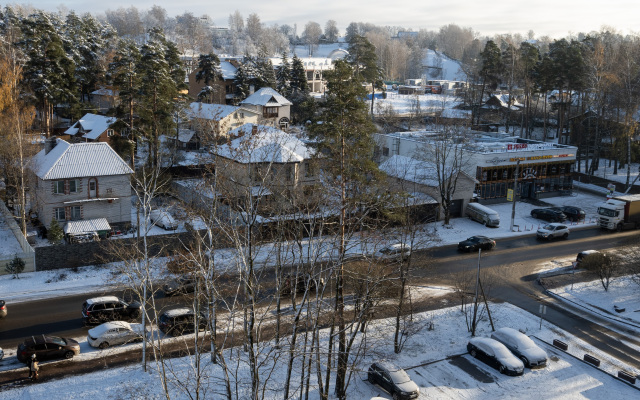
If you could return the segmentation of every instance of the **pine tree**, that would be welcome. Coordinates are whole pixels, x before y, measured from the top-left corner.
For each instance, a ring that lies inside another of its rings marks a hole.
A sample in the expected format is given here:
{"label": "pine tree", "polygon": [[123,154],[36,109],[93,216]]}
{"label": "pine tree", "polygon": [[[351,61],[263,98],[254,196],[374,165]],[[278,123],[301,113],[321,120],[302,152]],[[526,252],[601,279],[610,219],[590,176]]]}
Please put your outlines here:
{"label": "pine tree", "polygon": [[256,69],[257,71],[255,85],[255,91],[263,87],[270,87],[274,89],[276,88],[276,77],[274,68],[272,63],[263,45],[260,51],[257,59],[256,60]]}
{"label": "pine tree", "polygon": [[11,261],[5,265],[5,270],[7,273],[12,274],[14,279],[18,279],[19,278],[19,274],[23,272],[26,264],[25,261],[20,258],[16,254],[12,260],[13,261]]}
{"label": "pine tree", "polygon": [[213,98],[215,89],[211,86],[218,80],[222,80],[222,73],[220,67],[220,61],[217,55],[213,53],[205,54],[200,54],[198,62],[198,71],[195,76],[197,82],[203,82],[205,86],[202,89],[198,97],[199,100],[205,100],[209,103],[213,103]]}
{"label": "pine tree", "polygon": [[64,236],[64,232],[56,219],[53,217],[49,228],[47,231],[47,237],[48,241],[52,244],[59,244],[62,240]]}
{"label": "pine tree", "polygon": [[[482,85],[480,97],[480,106],[482,103],[487,84],[493,89],[495,89],[500,81],[500,77],[503,70],[503,66],[500,48],[493,42],[495,41],[489,40],[480,54],[482,61],[481,75],[482,77]],[[476,123],[479,123],[479,114],[477,109],[477,105],[475,105],[473,111],[475,113]]]}
{"label": "pine tree", "polygon": [[375,52],[375,48],[364,36],[356,35],[351,38],[348,49],[349,54],[347,59],[354,69],[355,74],[359,76],[361,80],[371,86],[371,106],[370,111],[372,119],[373,115],[375,93],[375,89],[382,89],[384,86],[382,69],[377,64],[377,57]]}
{"label": "pine tree", "polygon": [[277,67],[276,74],[277,85],[276,90],[281,94],[286,97],[290,96],[291,88],[290,84],[291,76],[291,68],[290,64],[288,60],[288,55],[285,50],[282,54],[282,59],[281,64]]}
{"label": "pine tree", "polygon": [[291,93],[302,93],[306,95],[309,91],[306,72],[302,61],[295,53],[292,61],[290,86],[291,88]]}

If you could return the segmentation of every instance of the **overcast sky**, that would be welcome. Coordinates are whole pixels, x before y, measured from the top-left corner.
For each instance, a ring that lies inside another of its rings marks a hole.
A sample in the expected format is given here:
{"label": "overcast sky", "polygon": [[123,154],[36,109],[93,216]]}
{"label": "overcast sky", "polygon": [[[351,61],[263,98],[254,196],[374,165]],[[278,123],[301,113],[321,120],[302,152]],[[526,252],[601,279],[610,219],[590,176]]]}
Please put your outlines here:
{"label": "overcast sky", "polygon": [[422,1],[418,0],[301,0],[294,1],[270,0],[234,0],[230,1],[210,0],[113,0],[107,1],[65,0],[34,0],[27,2],[37,8],[49,11],[58,11],[61,5],[78,13],[90,12],[95,14],[121,7],[127,8],[133,4],[140,10],[146,10],[155,4],[165,8],[171,17],[188,11],[197,16],[204,14],[209,15],[217,26],[226,27],[229,15],[238,9],[245,18],[252,13],[257,13],[265,25],[298,24],[299,35],[308,21],[318,22],[323,27],[328,19],[336,20],[342,35],[350,22],[368,22],[378,25],[400,26],[417,30],[422,28],[433,30],[450,23],[472,28],[482,35],[492,35],[498,33],[526,33],[532,29],[536,36],[548,35],[554,38],[564,37],[570,34],[600,30],[603,25],[614,27],[619,32],[624,34],[640,32],[640,1],[636,0],[461,0]]}

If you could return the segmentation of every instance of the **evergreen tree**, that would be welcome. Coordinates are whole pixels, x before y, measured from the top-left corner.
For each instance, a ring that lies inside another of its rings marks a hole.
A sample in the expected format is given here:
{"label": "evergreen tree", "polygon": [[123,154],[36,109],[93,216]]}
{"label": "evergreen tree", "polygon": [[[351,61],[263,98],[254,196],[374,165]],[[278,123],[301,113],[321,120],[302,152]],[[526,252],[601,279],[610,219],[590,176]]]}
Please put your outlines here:
{"label": "evergreen tree", "polygon": [[[377,168],[371,157],[373,149],[373,135],[375,128],[368,116],[366,103],[360,101],[366,94],[362,79],[350,64],[343,60],[338,60],[334,65],[334,69],[325,74],[328,92],[325,104],[318,118],[321,123],[311,124],[310,137],[316,141],[318,149],[317,154],[322,154],[325,160],[331,160],[323,170],[327,173],[324,177],[331,187],[338,188],[340,201],[339,240],[339,250],[337,267],[333,272],[336,285],[335,290],[335,319],[331,325],[330,337],[333,337],[333,329],[337,329],[338,346],[335,391],[337,399],[346,399],[347,380],[349,357],[351,348],[348,344],[345,317],[344,290],[344,264],[348,231],[362,216],[352,215],[352,210],[369,209],[371,202],[369,197],[372,177],[377,175]],[[327,365],[333,364],[333,360],[328,360]],[[321,396],[328,396],[327,391]]]}
{"label": "evergreen tree", "polygon": [[12,260],[13,261],[11,261],[5,265],[5,271],[10,274],[12,274],[14,279],[15,279],[19,278],[19,274],[23,272],[26,264],[25,261],[20,258],[16,254]]}
{"label": "evergreen tree", "polygon": [[306,72],[302,61],[295,53],[292,61],[290,87],[291,93],[298,93],[308,94],[309,90]]}
{"label": "evergreen tree", "polygon": [[217,55],[213,53],[201,54],[198,61],[198,71],[195,76],[197,82],[203,82],[205,86],[202,89],[198,96],[199,101],[205,100],[209,103],[213,103],[214,89],[212,85],[218,80],[222,80],[223,79],[220,67],[220,61]]}
{"label": "evergreen tree", "polygon": [[291,68],[290,64],[288,60],[288,55],[285,50],[282,54],[282,60],[281,64],[277,67],[276,74],[276,79],[277,83],[276,90],[285,97],[289,97],[291,90],[290,82],[291,80]]}
{"label": "evergreen tree", "polygon": [[263,87],[270,87],[276,90],[276,77],[274,68],[272,63],[263,45],[260,51],[257,59],[256,60],[256,70],[257,70],[255,86],[255,91]]}
{"label": "evergreen tree", "polygon": [[480,73],[482,77],[482,87],[479,101],[479,105],[474,105],[473,113],[475,111],[476,123],[479,123],[479,115],[477,107],[483,103],[484,93],[485,93],[487,84],[493,89],[496,89],[499,82],[503,69],[503,64],[500,50],[494,41],[489,40],[480,54],[482,62],[482,67]]}
{"label": "evergreen tree", "polygon": [[51,124],[54,104],[65,104],[72,105],[77,103],[76,93],[75,66],[73,60],[68,57],[65,51],[62,39],[57,28],[60,24],[54,17],[42,11],[40,11],[22,20],[21,26],[23,38],[18,44],[26,56],[26,62],[24,68],[24,81],[29,88],[35,105],[39,111],[47,136],[51,131]]}
{"label": "evergreen tree", "polygon": [[113,60],[108,67],[108,80],[119,93],[120,100],[120,104],[116,109],[116,116],[120,118],[126,117],[129,127],[130,137],[135,140],[136,134],[134,120],[135,110],[139,96],[138,89],[140,82],[138,71],[141,58],[140,51],[135,43],[129,39],[120,39]]}
{"label": "evergreen tree", "polygon": [[52,244],[59,244],[64,237],[64,233],[61,227],[56,219],[53,217],[49,228],[47,231],[47,237],[48,241]]}
{"label": "evergreen tree", "polygon": [[371,105],[370,112],[373,119],[373,114],[375,93],[375,89],[382,89],[384,86],[382,69],[377,65],[377,57],[375,52],[375,48],[364,36],[354,35],[349,43],[347,60],[352,65],[355,74],[359,76],[362,82],[371,85]]}

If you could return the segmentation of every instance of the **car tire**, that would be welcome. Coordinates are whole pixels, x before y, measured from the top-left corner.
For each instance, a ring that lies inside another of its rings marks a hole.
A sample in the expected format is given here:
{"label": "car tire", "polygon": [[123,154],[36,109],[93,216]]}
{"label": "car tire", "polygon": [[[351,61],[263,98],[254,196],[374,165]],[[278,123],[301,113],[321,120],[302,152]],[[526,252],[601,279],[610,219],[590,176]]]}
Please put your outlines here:
{"label": "car tire", "polygon": [[73,358],[74,356],[74,352],[72,351],[68,351],[64,353],[64,358],[69,360]]}
{"label": "car tire", "polygon": [[563,239],[567,239],[568,237],[568,233],[564,233],[562,237]]}
{"label": "car tire", "polygon": [[101,349],[105,349],[109,347],[109,343],[107,342],[104,342],[100,343],[98,347]]}
{"label": "car tire", "polygon": [[505,370],[506,371],[504,366],[502,364],[499,368],[499,372],[502,374],[505,374]]}
{"label": "car tire", "polygon": [[529,363],[526,357],[523,356],[521,357],[520,358],[526,368],[527,367],[529,366]]}
{"label": "car tire", "polygon": [[399,400],[400,398],[398,394],[394,392],[392,397],[393,399],[394,400]]}
{"label": "car tire", "polygon": [[475,349],[473,349],[470,351],[470,355],[474,358],[477,358],[477,353]]}
{"label": "car tire", "polygon": [[536,219],[538,219],[538,214],[536,213],[532,213],[531,216]]}

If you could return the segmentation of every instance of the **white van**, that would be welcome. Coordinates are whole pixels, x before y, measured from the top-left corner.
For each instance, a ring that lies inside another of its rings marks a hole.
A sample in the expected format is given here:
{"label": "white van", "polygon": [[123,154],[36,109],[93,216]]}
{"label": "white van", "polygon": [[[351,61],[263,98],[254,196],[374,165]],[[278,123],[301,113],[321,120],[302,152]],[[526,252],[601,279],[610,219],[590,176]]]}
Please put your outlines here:
{"label": "white van", "polygon": [[165,210],[155,209],[150,211],[150,216],[151,222],[157,226],[161,227],[166,230],[175,230],[178,228],[178,224],[169,212]]}
{"label": "white van", "polygon": [[492,227],[498,227],[500,223],[500,218],[499,214],[495,211],[485,206],[478,203],[469,203],[466,208],[465,212],[468,217],[477,221],[487,226]]}

